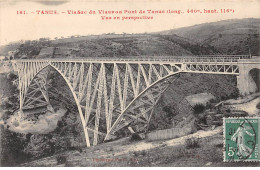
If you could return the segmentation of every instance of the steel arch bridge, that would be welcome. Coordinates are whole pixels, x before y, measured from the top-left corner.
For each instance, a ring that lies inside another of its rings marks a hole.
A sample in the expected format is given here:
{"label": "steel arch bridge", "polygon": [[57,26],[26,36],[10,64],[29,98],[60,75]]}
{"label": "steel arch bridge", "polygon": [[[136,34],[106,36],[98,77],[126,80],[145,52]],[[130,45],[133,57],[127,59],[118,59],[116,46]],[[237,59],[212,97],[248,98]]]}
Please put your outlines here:
{"label": "steel arch bridge", "polygon": [[87,146],[96,145],[104,140],[108,140],[116,132],[134,122],[138,122],[142,124],[144,129],[147,126],[152,116],[154,108],[163,93],[174,80],[174,76],[181,72],[185,72],[215,74],[222,74],[239,75],[238,61],[241,59],[250,59],[252,56],[222,56],[178,57],[161,57],[156,58],[142,57],[132,57],[122,59],[100,58],[72,59],[36,59],[12,60],[14,70],[18,72],[19,78],[20,102],[20,108],[19,115],[24,118],[23,110],[45,106],[51,108],[46,86],[48,74],[51,68],[55,70],[64,78],[72,93],[77,106],[83,127]]}

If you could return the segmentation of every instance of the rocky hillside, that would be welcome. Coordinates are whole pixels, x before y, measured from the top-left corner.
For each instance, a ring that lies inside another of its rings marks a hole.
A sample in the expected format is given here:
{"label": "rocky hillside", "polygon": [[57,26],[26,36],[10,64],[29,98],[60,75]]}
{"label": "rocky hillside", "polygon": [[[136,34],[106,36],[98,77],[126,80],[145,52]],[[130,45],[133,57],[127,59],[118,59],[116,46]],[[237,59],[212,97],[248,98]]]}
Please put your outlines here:
{"label": "rocky hillside", "polygon": [[[222,75],[197,74],[181,73],[178,79],[176,79],[163,95],[156,108],[155,109],[154,114],[152,118],[149,126],[149,130],[160,129],[165,129],[174,127],[175,125],[183,120],[183,118],[187,117],[192,114],[194,109],[186,99],[187,96],[194,94],[205,93],[203,92],[212,94],[215,98],[214,102],[218,102],[226,99],[233,98],[238,96],[238,90],[236,87],[236,81],[234,76]],[[199,99],[197,99],[199,104]]]}

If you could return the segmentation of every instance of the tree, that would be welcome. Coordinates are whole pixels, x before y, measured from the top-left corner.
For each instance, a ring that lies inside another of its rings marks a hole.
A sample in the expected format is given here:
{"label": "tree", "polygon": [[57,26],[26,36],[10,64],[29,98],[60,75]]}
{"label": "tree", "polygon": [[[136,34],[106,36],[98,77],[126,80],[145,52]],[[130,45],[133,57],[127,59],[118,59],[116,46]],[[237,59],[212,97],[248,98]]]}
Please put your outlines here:
{"label": "tree", "polygon": [[33,134],[30,133],[26,134],[26,136],[27,142],[31,142],[30,141],[32,135]]}
{"label": "tree", "polygon": [[17,102],[18,104],[18,100],[17,96],[13,95],[9,97],[8,98],[9,102],[13,104],[14,106]]}
{"label": "tree", "polygon": [[12,81],[18,78],[19,77],[15,74],[11,72],[12,73],[10,73],[6,75],[8,80]]}
{"label": "tree", "polygon": [[26,141],[21,138],[20,138],[18,133],[12,132],[8,130],[1,127],[1,137],[0,141],[1,139],[2,150],[0,159],[1,163],[1,166],[15,166],[18,164],[28,161],[29,158],[31,157],[30,154],[25,153],[24,150],[24,146],[26,145]]}
{"label": "tree", "polygon": [[258,103],[256,107],[258,109],[260,109],[260,103]]}
{"label": "tree", "polygon": [[8,102],[3,102],[0,107],[4,110],[8,110],[12,108],[14,106]]}
{"label": "tree", "polygon": [[201,113],[205,110],[206,107],[202,104],[197,104],[193,107],[194,111],[193,113],[196,115],[200,114]]}

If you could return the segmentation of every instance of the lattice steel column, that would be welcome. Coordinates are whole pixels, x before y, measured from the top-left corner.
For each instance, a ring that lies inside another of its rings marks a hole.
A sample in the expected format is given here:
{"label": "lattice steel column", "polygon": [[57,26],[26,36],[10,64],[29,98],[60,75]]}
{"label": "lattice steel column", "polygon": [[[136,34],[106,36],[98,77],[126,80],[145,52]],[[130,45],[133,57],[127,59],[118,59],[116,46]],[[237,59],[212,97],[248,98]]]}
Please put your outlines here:
{"label": "lattice steel column", "polygon": [[37,74],[36,76],[30,83],[25,94],[22,108],[23,110],[37,108],[37,107],[48,106],[48,109],[52,111],[54,111],[53,110],[50,104],[47,88],[47,77],[50,70],[49,66]]}
{"label": "lattice steel column", "polygon": [[18,113],[21,119],[22,118],[24,117],[23,108],[25,100],[25,96],[27,93],[29,85],[30,87],[31,82],[40,71],[48,65],[48,61],[34,62],[29,61],[27,62],[13,61],[12,63],[15,69],[18,73],[19,79],[18,77],[19,83],[18,87],[19,91],[20,105],[20,109]]}

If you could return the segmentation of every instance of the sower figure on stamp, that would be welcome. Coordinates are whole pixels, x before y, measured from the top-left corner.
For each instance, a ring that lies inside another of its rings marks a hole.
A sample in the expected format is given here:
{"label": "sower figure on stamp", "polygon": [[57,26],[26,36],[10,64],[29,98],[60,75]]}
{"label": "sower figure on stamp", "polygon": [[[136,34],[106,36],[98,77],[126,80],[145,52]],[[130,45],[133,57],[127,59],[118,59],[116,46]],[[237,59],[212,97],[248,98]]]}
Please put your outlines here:
{"label": "sower figure on stamp", "polygon": [[247,146],[246,147],[245,140],[245,136],[246,134],[250,136],[254,136],[256,135],[251,133],[248,131],[253,129],[252,128],[243,124],[245,124],[245,121],[244,121],[240,123],[240,125],[235,133],[231,138],[231,140],[236,142],[237,144],[237,146],[238,150],[237,155],[239,158],[244,157],[250,156],[248,155],[251,154],[252,150],[252,149]]}

